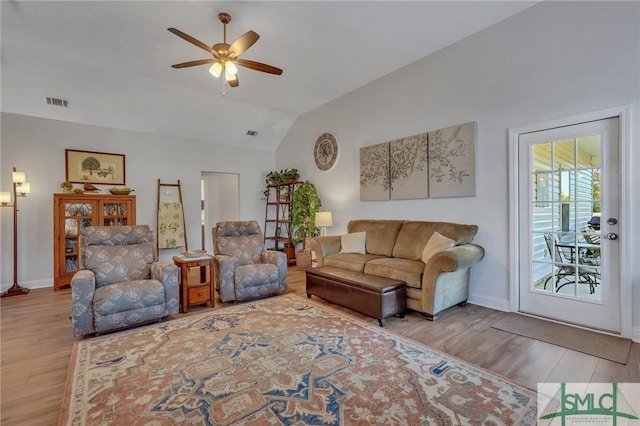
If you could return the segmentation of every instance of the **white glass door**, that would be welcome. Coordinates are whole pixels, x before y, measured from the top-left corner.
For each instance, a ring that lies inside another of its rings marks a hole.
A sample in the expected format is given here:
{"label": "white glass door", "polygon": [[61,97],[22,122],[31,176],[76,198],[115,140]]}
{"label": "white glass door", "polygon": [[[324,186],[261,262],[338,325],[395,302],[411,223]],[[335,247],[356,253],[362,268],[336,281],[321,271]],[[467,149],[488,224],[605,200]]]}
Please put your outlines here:
{"label": "white glass door", "polygon": [[565,322],[616,333],[620,331],[620,302],[618,224],[619,196],[619,155],[618,118],[614,118],[519,135],[519,222],[522,226],[520,238],[522,259],[520,265],[520,311]]}

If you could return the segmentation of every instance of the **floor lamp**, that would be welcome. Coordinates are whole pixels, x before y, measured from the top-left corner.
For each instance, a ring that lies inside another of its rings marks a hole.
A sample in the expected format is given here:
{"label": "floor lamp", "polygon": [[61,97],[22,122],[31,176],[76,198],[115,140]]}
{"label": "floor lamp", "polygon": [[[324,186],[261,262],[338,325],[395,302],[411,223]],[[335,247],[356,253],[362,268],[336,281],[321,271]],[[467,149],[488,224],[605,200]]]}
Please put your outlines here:
{"label": "floor lamp", "polygon": [[14,166],[12,175],[13,185],[13,204],[10,203],[10,192],[0,192],[0,205],[3,207],[13,207],[13,238],[13,285],[6,291],[1,294],[2,297],[12,296],[26,294],[29,292],[29,288],[25,288],[20,286],[17,281],[17,259],[18,255],[17,248],[17,214],[18,210],[17,205],[17,197],[25,197],[30,191],[30,184],[25,181],[25,172],[17,172]]}

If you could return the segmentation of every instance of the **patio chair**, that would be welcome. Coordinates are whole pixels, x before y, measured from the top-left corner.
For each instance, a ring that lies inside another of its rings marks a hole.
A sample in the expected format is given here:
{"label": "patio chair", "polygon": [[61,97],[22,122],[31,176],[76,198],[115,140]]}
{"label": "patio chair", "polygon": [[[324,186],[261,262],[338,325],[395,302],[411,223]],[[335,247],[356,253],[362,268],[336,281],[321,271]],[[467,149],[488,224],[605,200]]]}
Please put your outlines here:
{"label": "patio chair", "polygon": [[[589,249],[585,252],[586,257],[592,261],[589,263],[600,265],[601,252],[599,248],[595,249]],[[582,235],[585,241],[589,244],[600,245],[601,241],[601,237],[600,234],[591,232],[583,232]]]}
{"label": "patio chair", "polygon": [[[576,283],[579,284],[589,284],[590,295],[595,292],[595,288],[600,282],[600,272],[598,268],[579,256],[575,257],[578,263],[574,263],[567,255],[558,244],[552,233],[545,233],[544,236],[547,248],[557,270],[555,274],[555,285],[554,286],[556,293],[562,288],[567,285]],[[544,286],[545,290],[548,283],[554,276],[552,273],[545,281]],[[578,281],[576,282],[576,267],[577,269],[577,277]]]}

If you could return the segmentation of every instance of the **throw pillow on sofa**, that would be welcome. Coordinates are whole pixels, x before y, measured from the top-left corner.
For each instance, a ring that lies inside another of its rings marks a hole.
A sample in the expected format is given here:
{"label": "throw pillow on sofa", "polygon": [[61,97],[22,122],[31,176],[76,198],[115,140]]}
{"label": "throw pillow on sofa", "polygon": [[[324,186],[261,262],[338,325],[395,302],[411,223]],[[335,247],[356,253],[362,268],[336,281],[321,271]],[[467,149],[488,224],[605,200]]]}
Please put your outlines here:
{"label": "throw pillow on sofa", "polygon": [[455,241],[444,236],[438,232],[434,232],[428,241],[423,250],[421,258],[424,263],[428,263],[428,261],[439,251],[455,246]]}
{"label": "throw pillow on sofa", "polygon": [[361,231],[363,232],[358,232],[345,234],[341,236],[341,248],[340,253],[353,253],[366,254],[366,231]]}

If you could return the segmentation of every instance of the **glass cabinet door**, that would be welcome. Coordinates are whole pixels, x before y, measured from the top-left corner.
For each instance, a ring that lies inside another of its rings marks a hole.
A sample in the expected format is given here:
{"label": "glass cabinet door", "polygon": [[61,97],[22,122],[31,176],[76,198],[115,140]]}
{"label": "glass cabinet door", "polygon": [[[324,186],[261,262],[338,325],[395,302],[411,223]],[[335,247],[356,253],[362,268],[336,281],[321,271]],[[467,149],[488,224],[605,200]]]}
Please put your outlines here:
{"label": "glass cabinet door", "polygon": [[64,266],[65,273],[73,272],[78,270],[78,247],[80,231],[85,227],[92,225],[93,205],[90,203],[81,203],[67,202],[63,204],[64,208],[64,233],[65,231],[64,256],[65,259]]}
{"label": "glass cabinet door", "polygon": [[123,226],[128,225],[129,206],[129,202],[104,202],[102,209],[102,226]]}

